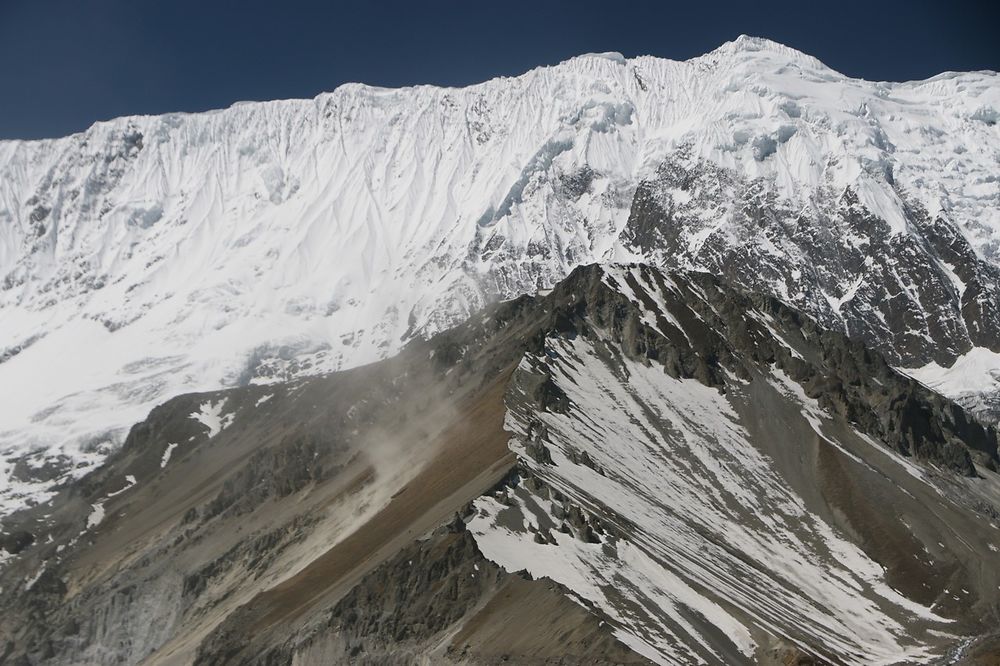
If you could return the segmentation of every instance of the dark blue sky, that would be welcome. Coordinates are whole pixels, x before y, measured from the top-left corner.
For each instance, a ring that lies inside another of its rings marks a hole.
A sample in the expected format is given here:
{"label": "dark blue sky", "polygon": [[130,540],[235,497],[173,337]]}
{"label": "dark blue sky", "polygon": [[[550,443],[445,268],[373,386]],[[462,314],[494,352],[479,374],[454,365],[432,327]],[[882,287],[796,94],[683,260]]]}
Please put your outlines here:
{"label": "dark blue sky", "polygon": [[222,107],[239,100],[309,97],[350,80],[389,86],[419,83],[462,85],[500,75],[512,75],[583,52],[617,50],[629,56],[647,54],[683,59],[701,54],[742,33],[768,37],[806,51],[846,74],[871,79],[901,80],[923,78],[945,70],[1000,69],[1000,4],[997,0],[822,2],[806,0],[767,3],[697,0],[682,2],[549,1],[435,2],[368,1],[360,2],[161,0],[0,0],[0,139],[57,136],[84,129],[94,121],[127,114],[191,111]]}

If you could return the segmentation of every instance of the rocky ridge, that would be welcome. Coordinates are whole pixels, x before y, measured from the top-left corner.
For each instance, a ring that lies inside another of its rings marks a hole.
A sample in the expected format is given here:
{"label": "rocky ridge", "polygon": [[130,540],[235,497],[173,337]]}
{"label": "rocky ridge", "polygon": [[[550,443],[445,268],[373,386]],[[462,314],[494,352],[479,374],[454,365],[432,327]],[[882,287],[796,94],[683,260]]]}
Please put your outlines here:
{"label": "rocky ridge", "polygon": [[[899,649],[916,661],[931,661],[989,632],[998,583],[988,567],[1000,503],[996,430],[969,418],[961,408],[894,370],[883,357],[772,297],[738,291],[707,275],[629,266],[580,268],[548,294],[501,303],[381,363],[314,379],[175,398],[153,411],[105,466],[62,489],[55,500],[4,520],[3,658],[22,662],[287,663],[308,657],[342,663],[397,658],[400,664],[436,659],[470,664],[553,663],[552,640],[565,640],[566,652],[618,662],[691,663],[724,655],[731,663],[777,663],[795,656],[851,664]],[[511,639],[501,628],[514,616],[530,621],[513,653],[497,647]],[[783,569],[767,551],[802,568]],[[714,450],[710,468],[700,446]],[[781,598],[784,612],[765,600]]]}

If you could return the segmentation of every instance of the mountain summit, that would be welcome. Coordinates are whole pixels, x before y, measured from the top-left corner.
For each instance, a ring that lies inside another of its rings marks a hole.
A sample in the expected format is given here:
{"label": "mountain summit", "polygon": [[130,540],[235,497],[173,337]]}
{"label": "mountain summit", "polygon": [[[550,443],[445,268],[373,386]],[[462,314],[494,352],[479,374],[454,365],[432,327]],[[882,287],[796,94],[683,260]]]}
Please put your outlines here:
{"label": "mountain summit", "polygon": [[394,90],[351,84],[312,99],[240,104],[218,112],[115,119],[57,140],[0,142],[0,437],[3,511],[49,497],[54,481],[93,469],[155,405],[180,393],[286,380],[369,363],[462,320],[488,303],[551,287],[581,264],[637,260],[665,268],[713,272],[749,290],[770,294],[876,349],[923,380],[989,417],[996,404],[996,374],[1000,364],[1000,185],[995,174],[1000,141],[1000,80],[995,72],[951,73],[914,83],[867,82],[843,76],[809,56],[767,40],[742,36],[706,55],[682,63],[650,57],[589,56],[460,89],[423,86]]}

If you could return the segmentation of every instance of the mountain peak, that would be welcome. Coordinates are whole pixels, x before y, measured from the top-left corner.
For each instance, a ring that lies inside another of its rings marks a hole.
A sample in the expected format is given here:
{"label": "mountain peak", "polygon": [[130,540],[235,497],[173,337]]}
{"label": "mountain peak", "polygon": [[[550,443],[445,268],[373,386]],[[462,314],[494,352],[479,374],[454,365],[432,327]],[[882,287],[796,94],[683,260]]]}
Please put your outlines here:
{"label": "mountain peak", "polygon": [[762,37],[744,34],[740,34],[736,39],[726,43],[731,44],[735,47],[744,50],[773,50],[788,49],[789,47],[770,39]]}
{"label": "mountain peak", "polygon": [[735,39],[724,43],[701,58],[707,58],[723,56],[734,56],[744,54],[769,54],[813,67],[827,69],[826,65],[816,58],[796,49],[767,38],[742,34]]}
{"label": "mountain peak", "polygon": [[[651,263],[726,272],[737,284],[779,296],[834,328],[846,328],[900,363],[947,365],[975,345],[1000,351],[992,333],[1000,324],[993,298],[1000,233],[1000,211],[987,204],[996,160],[996,82],[973,74],[928,85],[885,87],[831,75],[808,56],[770,40],[742,35],[705,56],[686,62],[598,54],[465,88],[414,87],[392,90],[349,84],[316,99],[241,104],[218,112],[120,118],[58,141],[0,143],[0,385],[11,397],[0,402],[1,479],[10,459],[41,448],[52,461],[100,461],[92,451],[120,443],[128,427],[169,395],[354,367],[397,352],[404,341],[456,324],[494,298],[510,298],[552,286],[577,265],[633,256]],[[12,490],[0,480],[0,511],[50,483],[40,476]],[[938,219],[939,251],[919,234]],[[67,349],[88,349],[67,365]]]}
{"label": "mountain peak", "polygon": [[610,61],[619,64],[623,65],[628,61],[622,53],[614,51],[609,51],[607,52],[599,52],[585,53],[575,57],[574,59],[596,58]]}

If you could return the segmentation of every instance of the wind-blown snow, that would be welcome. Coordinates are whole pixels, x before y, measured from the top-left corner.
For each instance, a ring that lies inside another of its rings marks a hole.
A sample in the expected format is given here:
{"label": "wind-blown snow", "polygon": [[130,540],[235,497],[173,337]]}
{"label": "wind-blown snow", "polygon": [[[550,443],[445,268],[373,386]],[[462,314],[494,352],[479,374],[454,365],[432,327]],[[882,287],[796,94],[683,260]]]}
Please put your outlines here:
{"label": "wind-blown snow", "polygon": [[[984,256],[997,256],[1000,188],[995,172],[1000,86],[995,72],[947,73],[922,82],[878,83],[849,79],[804,54],[765,40],[742,37],[704,56],[684,62],[598,53],[462,89],[422,86],[393,90],[351,84],[312,99],[242,104],[217,112],[130,117],[96,124],[84,133],[54,140],[0,143],[0,460],[39,450],[48,461],[66,455],[76,475],[93,467],[151,407],[176,394],[355,366],[390,354],[415,335],[441,330],[496,296],[506,297],[550,286],[579,263],[629,258],[618,239],[637,185],[680,145],[689,146],[693,156],[771,183],[778,193],[798,202],[803,193],[854,188],[860,200],[901,233],[907,233],[901,203],[887,176],[929,211],[953,221]],[[0,512],[48,494],[47,482],[14,482],[4,461],[0,473]]]}

